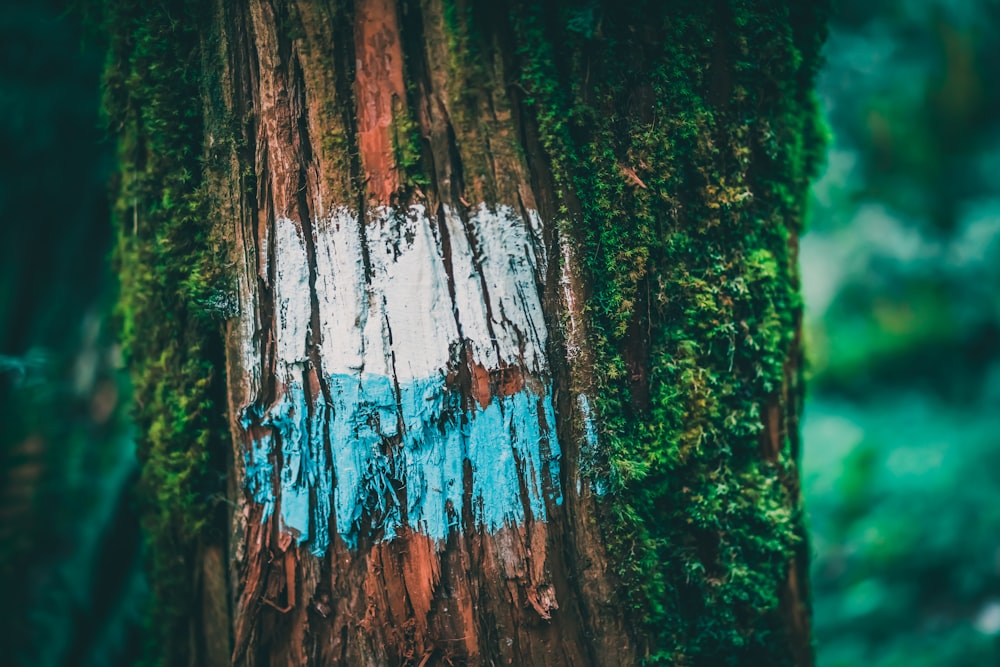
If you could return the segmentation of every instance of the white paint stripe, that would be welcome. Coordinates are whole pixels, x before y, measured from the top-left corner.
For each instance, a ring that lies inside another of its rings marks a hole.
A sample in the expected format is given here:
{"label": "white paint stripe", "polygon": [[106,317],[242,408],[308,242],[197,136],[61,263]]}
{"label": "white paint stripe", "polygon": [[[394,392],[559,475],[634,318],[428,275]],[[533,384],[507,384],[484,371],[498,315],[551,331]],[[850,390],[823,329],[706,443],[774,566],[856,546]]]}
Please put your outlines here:
{"label": "white paint stripe", "polygon": [[[551,388],[538,397],[529,389],[508,397],[491,399],[487,406],[463,415],[457,391],[444,385],[451,350],[464,343],[472,350],[473,360],[488,369],[515,364],[541,380],[548,372],[545,354],[547,335],[538,284],[544,270],[540,219],[534,211],[525,220],[508,207],[474,209],[465,223],[457,211],[445,207],[441,222],[449,240],[454,292],[452,299],[440,230],[421,205],[400,212],[384,208],[372,211],[363,229],[359,217],[342,208],[313,223],[321,362],[331,404],[307,405],[302,385],[312,316],[308,258],[300,224],[282,217],[275,224],[275,362],[281,394],[266,410],[247,405],[242,423],[271,430],[247,451],[247,485],[255,500],[280,511],[282,525],[319,553],[327,549],[326,524],[332,511],[340,534],[349,541],[356,537],[362,513],[379,515],[388,538],[402,520],[389,479],[404,482],[409,525],[437,539],[443,539],[461,514],[465,460],[474,468],[474,513],[478,523],[491,530],[527,519],[519,492],[525,486],[532,516],[544,520],[546,488],[558,503],[558,456]],[[258,336],[246,336],[245,358],[259,366]],[[253,308],[242,311],[242,331],[254,328]],[[279,489],[270,488],[280,449]],[[333,460],[327,461],[323,442],[328,431]]]}
{"label": "white paint stripe", "polygon": [[[413,206],[407,212],[397,213],[385,208],[375,211],[367,228],[369,235],[369,253],[372,277],[369,289],[385,341],[391,335],[394,363],[387,361],[385,370],[371,370],[395,376],[401,382],[432,377],[445,373],[449,355],[449,344],[458,339],[458,331],[453,314],[443,256],[433,233],[432,223],[422,206]],[[366,362],[374,355],[368,354]]]}
{"label": "white paint stripe", "polygon": [[275,281],[276,355],[279,362],[287,366],[303,363],[306,359],[306,345],[311,316],[311,298],[309,282],[309,268],[306,247],[298,224],[287,218],[277,218],[275,225],[275,260],[276,276]]}
{"label": "white paint stripe", "polygon": [[[480,254],[479,260],[492,308],[491,327],[495,335],[500,359],[507,363],[513,363],[522,357],[526,368],[531,374],[540,374],[546,370],[545,349],[547,335],[535,272],[539,263],[536,258],[541,254],[535,246],[529,226],[507,206],[498,207],[494,213],[481,204],[472,216],[470,221]],[[483,364],[489,367],[497,367],[493,364]]]}

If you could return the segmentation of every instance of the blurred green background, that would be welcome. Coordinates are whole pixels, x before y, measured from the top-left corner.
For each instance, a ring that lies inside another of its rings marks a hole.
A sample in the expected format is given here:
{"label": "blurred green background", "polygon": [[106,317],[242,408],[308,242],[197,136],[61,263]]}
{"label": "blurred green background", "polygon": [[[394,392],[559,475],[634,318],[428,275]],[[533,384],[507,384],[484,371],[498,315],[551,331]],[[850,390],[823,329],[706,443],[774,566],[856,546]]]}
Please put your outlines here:
{"label": "blurred green background", "polygon": [[801,243],[811,390],[804,421],[803,481],[812,534],[815,631],[820,667],[1000,665],[1000,306],[1000,1],[840,0],[826,48],[827,62],[818,85],[832,134],[827,170],[814,187],[810,230]]}
{"label": "blurred green background", "polygon": [[39,0],[4,0],[0,5],[0,211],[4,236],[0,249],[0,526],[0,664],[22,666],[133,665],[141,649],[144,590],[139,526],[131,491],[137,465],[121,396],[128,395],[110,324],[114,283],[108,260],[112,241],[108,197],[115,162],[113,148],[99,116],[103,51],[94,30],[85,31],[86,14],[79,8],[67,16],[67,2]]}
{"label": "blurred green background", "polygon": [[[814,622],[819,667],[1000,665],[1000,235],[1000,0],[839,0],[819,86],[832,134],[827,170],[815,185],[810,230],[801,242],[810,382],[802,475],[812,533]],[[114,283],[108,264],[111,240],[106,199],[115,160],[98,112],[102,48],[83,11],[64,16],[66,2],[9,0],[0,6],[0,210],[7,238],[0,248],[0,570],[3,595],[0,656],[16,665],[130,665],[140,652],[144,593],[138,525],[130,490],[136,473],[124,404],[126,390],[110,325]]]}

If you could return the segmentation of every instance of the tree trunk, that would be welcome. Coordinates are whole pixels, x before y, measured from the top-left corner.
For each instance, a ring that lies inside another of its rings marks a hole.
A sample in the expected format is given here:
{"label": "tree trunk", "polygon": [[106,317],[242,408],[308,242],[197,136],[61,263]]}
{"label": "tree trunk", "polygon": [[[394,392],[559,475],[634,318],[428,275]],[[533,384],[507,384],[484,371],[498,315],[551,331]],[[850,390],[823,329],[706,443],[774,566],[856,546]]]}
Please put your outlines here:
{"label": "tree trunk", "polygon": [[125,343],[135,376],[157,609],[164,663],[259,665],[458,665],[811,664],[803,537],[796,474],[800,362],[796,237],[820,142],[811,90],[822,33],[821,12],[779,2],[478,3],[443,0],[266,1],[111,3],[108,102],[122,150],[118,207]]}

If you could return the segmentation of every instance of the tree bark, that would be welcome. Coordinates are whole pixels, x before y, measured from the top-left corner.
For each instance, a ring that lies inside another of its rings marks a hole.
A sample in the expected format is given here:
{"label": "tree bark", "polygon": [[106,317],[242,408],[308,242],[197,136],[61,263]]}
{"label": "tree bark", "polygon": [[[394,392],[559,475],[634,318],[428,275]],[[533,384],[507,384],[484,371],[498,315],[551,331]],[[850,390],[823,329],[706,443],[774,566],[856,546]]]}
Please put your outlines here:
{"label": "tree bark", "polygon": [[[154,572],[179,583],[159,612],[170,663],[266,665],[563,665],[706,664],[811,664],[803,540],[795,469],[800,374],[795,240],[817,143],[810,91],[822,31],[820,15],[779,3],[633,3],[628,6],[394,0],[219,2],[122,4],[111,12],[110,108],[122,135],[121,266],[137,278],[124,288],[126,340],[137,379],[138,421],[148,434],[144,480],[152,499]],[[230,446],[215,421],[225,405]]]}

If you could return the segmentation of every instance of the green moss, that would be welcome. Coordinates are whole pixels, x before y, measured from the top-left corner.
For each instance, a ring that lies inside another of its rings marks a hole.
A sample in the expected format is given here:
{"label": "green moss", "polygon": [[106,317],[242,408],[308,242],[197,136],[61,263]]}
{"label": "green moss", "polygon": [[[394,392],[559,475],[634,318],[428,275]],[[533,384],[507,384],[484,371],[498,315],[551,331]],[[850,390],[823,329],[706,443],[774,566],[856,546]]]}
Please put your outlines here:
{"label": "green moss", "polygon": [[118,232],[115,260],[120,281],[119,316],[125,357],[132,374],[139,457],[142,463],[141,496],[155,602],[151,610],[150,659],[169,664],[185,662],[189,643],[187,631],[194,588],[198,543],[205,538],[211,515],[209,497],[221,487],[211,461],[226,436],[223,414],[220,316],[231,310],[220,272],[218,242],[213,238],[200,158],[203,142],[197,2],[110,2],[106,8],[107,32],[112,38],[105,74],[106,111],[111,130],[119,136],[120,180],[113,209]]}
{"label": "green moss", "polygon": [[405,108],[401,100],[394,100],[392,123],[392,141],[395,163],[400,171],[402,184],[407,187],[418,186],[426,186],[429,181],[423,171],[421,139],[418,125]]}
{"label": "green moss", "polygon": [[[789,9],[789,3],[727,2],[646,2],[614,7],[595,2],[562,11],[526,6],[515,11],[524,86],[558,181],[567,234],[574,241],[591,289],[587,315],[596,360],[594,397],[604,458],[591,473],[611,485],[606,504],[609,545],[653,664],[788,664],[792,662],[777,595],[803,538],[792,450],[787,441],[775,462],[760,454],[765,410],[798,380],[785,375],[801,310],[791,243],[802,227],[806,189],[823,151],[823,132],[811,91],[823,34],[823,8]],[[791,400],[781,408],[791,422],[797,405]]]}
{"label": "green moss", "polygon": [[[594,1],[564,10],[534,2],[515,10],[523,85],[558,180],[560,205],[590,286],[587,315],[595,362],[595,397],[603,456],[591,473],[607,482],[608,542],[653,664],[789,664],[777,596],[791,558],[803,543],[792,450],[786,443],[774,462],[760,456],[765,411],[795,379],[785,375],[800,312],[791,242],[801,229],[807,183],[819,161],[823,134],[811,88],[822,38],[822,12],[779,2],[650,2],[615,7]],[[227,302],[208,213],[211,202],[204,176],[198,2],[117,2],[110,10],[111,47],[106,82],[110,122],[120,137],[122,174],[116,207],[123,338],[135,385],[146,514],[158,603],[153,617],[166,663],[183,661],[198,542],[207,538],[210,494],[219,488],[211,459],[227,438],[222,414],[219,303]],[[457,59],[450,71],[456,138],[469,174],[488,174],[474,113],[485,74]],[[419,183],[419,139],[410,118],[394,113],[394,148],[410,185]],[[459,4],[448,2],[442,19],[450,53],[469,53],[471,22],[458,19]],[[323,138],[323,154],[345,154],[346,133],[334,131]]]}

